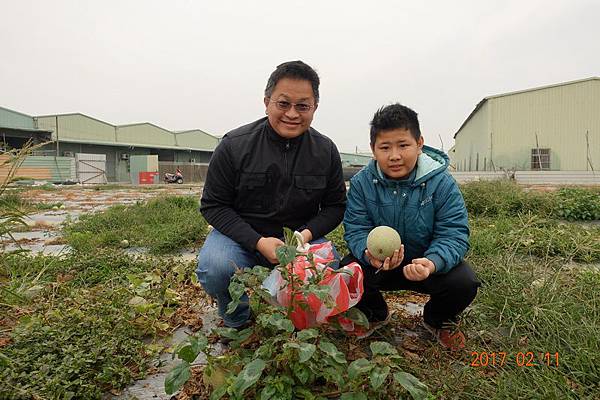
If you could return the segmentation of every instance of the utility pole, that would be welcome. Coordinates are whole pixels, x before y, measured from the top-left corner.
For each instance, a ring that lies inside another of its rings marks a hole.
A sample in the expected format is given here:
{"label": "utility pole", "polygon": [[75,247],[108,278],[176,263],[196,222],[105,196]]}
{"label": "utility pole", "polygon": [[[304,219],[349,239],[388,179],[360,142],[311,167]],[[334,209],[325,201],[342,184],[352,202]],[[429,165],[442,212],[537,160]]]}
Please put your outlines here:
{"label": "utility pole", "polygon": [[536,150],[538,161],[539,169],[542,170],[543,170],[539,145],[538,140],[538,136],[536,131],[535,135],[536,143]]}
{"label": "utility pole", "polygon": [[591,169],[593,172],[594,170],[590,154],[589,137],[589,131],[590,130],[586,131],[586,147],[587,147],[586,151],[587,159],[586,170],[587,170]]}
{"label": "utility pole", "polygon": [[59,146],[59,129],[58,116],[55,116],[56,134],[56,155],[54,156],[58,157],[60,155]]}
{"label": "utility pole", "polygon": [[494,163],[493,160],[493,133],[494,132],[490,131],[490,165],[491,165],[494,172],[496,172],[496,168]]}

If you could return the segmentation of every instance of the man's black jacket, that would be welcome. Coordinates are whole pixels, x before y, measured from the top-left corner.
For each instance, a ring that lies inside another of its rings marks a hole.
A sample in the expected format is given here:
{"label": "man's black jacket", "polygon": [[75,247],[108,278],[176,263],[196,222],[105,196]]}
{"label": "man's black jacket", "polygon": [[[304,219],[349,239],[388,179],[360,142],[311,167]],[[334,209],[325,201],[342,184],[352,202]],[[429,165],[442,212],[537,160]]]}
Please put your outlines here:
{"label": "man's black jacket", "polygon": [[339,152],[334,143],[328,138],[311,128],[298,137],[291,139],[282,138],[274,131],[266,117],[229,132],[222,139],[211,158],[200,206],[201,213],[214,228],[237,242],[250,251],[254,251],[260,236],[282,238],[284,226],[295,230],[309,228],[314,238],[319,238],[331,231],[341,222],[345,210],[346,192]]}

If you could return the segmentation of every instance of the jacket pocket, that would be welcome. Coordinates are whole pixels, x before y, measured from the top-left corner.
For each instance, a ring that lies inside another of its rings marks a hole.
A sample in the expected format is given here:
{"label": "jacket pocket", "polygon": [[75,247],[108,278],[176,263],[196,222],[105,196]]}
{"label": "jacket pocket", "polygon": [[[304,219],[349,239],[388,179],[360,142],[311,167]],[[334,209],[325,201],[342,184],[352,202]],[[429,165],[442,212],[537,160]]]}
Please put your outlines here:
{"label": "jacket pocket", "polygon": [[290,194],[288,207],[300,218],[305,219],[310,218],[318,213],[319,207],[326,188],[326,177],[323,175],[295,175],[293,178],[293,189]]}
{"label": "jacket pocket", "polygon": [[326,188],[326,177],[323,175],[297,175],[294,177],[295,185],[298,189],[306,190],[307,191],[322,190]]}
{"label": "jacket pocket", "polygon": [[393,202],[384,200],[380,201],[372,199],[366,199],[366,210],[368,215],[370,219],[374,224],[376,226],[386,225],[387,226],[394,226],[395,216],[395,208]]}
{"label": "jacket pocket", "polygon": [[237,208],[241,211],[257,211],[265,209],[265,205],[270,202],[267,195],[265,188],[267,181],[267,173],[252,173],[242,172],[240,176],[237,199]]}

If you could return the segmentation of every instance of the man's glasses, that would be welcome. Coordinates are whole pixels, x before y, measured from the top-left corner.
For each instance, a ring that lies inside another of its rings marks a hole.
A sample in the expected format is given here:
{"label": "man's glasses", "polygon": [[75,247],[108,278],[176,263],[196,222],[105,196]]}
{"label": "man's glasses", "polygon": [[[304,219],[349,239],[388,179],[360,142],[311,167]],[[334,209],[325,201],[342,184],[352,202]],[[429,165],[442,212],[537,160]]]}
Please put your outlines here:
{"label": "man's glasses", "polygon": [[310,111],[315,106],[310,104],[302,103],[294,103],[283,100],[274,101],[269,98],[269,102],[275,103],[277,109],[281,110],[282,111],[286,111],[290,110],[293,105],[296,112],[300,113],[305,113]]}

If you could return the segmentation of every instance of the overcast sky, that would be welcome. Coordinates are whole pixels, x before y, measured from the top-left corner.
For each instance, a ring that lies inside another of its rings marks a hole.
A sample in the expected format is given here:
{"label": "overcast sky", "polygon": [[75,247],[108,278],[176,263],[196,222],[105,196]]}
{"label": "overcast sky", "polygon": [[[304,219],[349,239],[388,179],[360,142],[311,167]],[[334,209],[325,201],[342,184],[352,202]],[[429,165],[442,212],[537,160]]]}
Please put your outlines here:
{"label": "overcast sky", "polygon": [[600,75],[600,0],[408,1],[325,0],[317,1],[244,1],[54,0],[50,1],[0,0],[0,106],[34,115],[80,112],[114,124],[150,122],[171,130],[199,128],[217,135],[264,116],[263,91],[269,74],[281,62],[300,59],[314,67],[321,76],[321,102],[312,126],[335,141],[341,151],[368,150],[368,123],[379,106],[398,101],[418,111],[426,143],[441,147],[440,136],[446,151],[453,143],[452,136],[479,101],[485,96]]}

